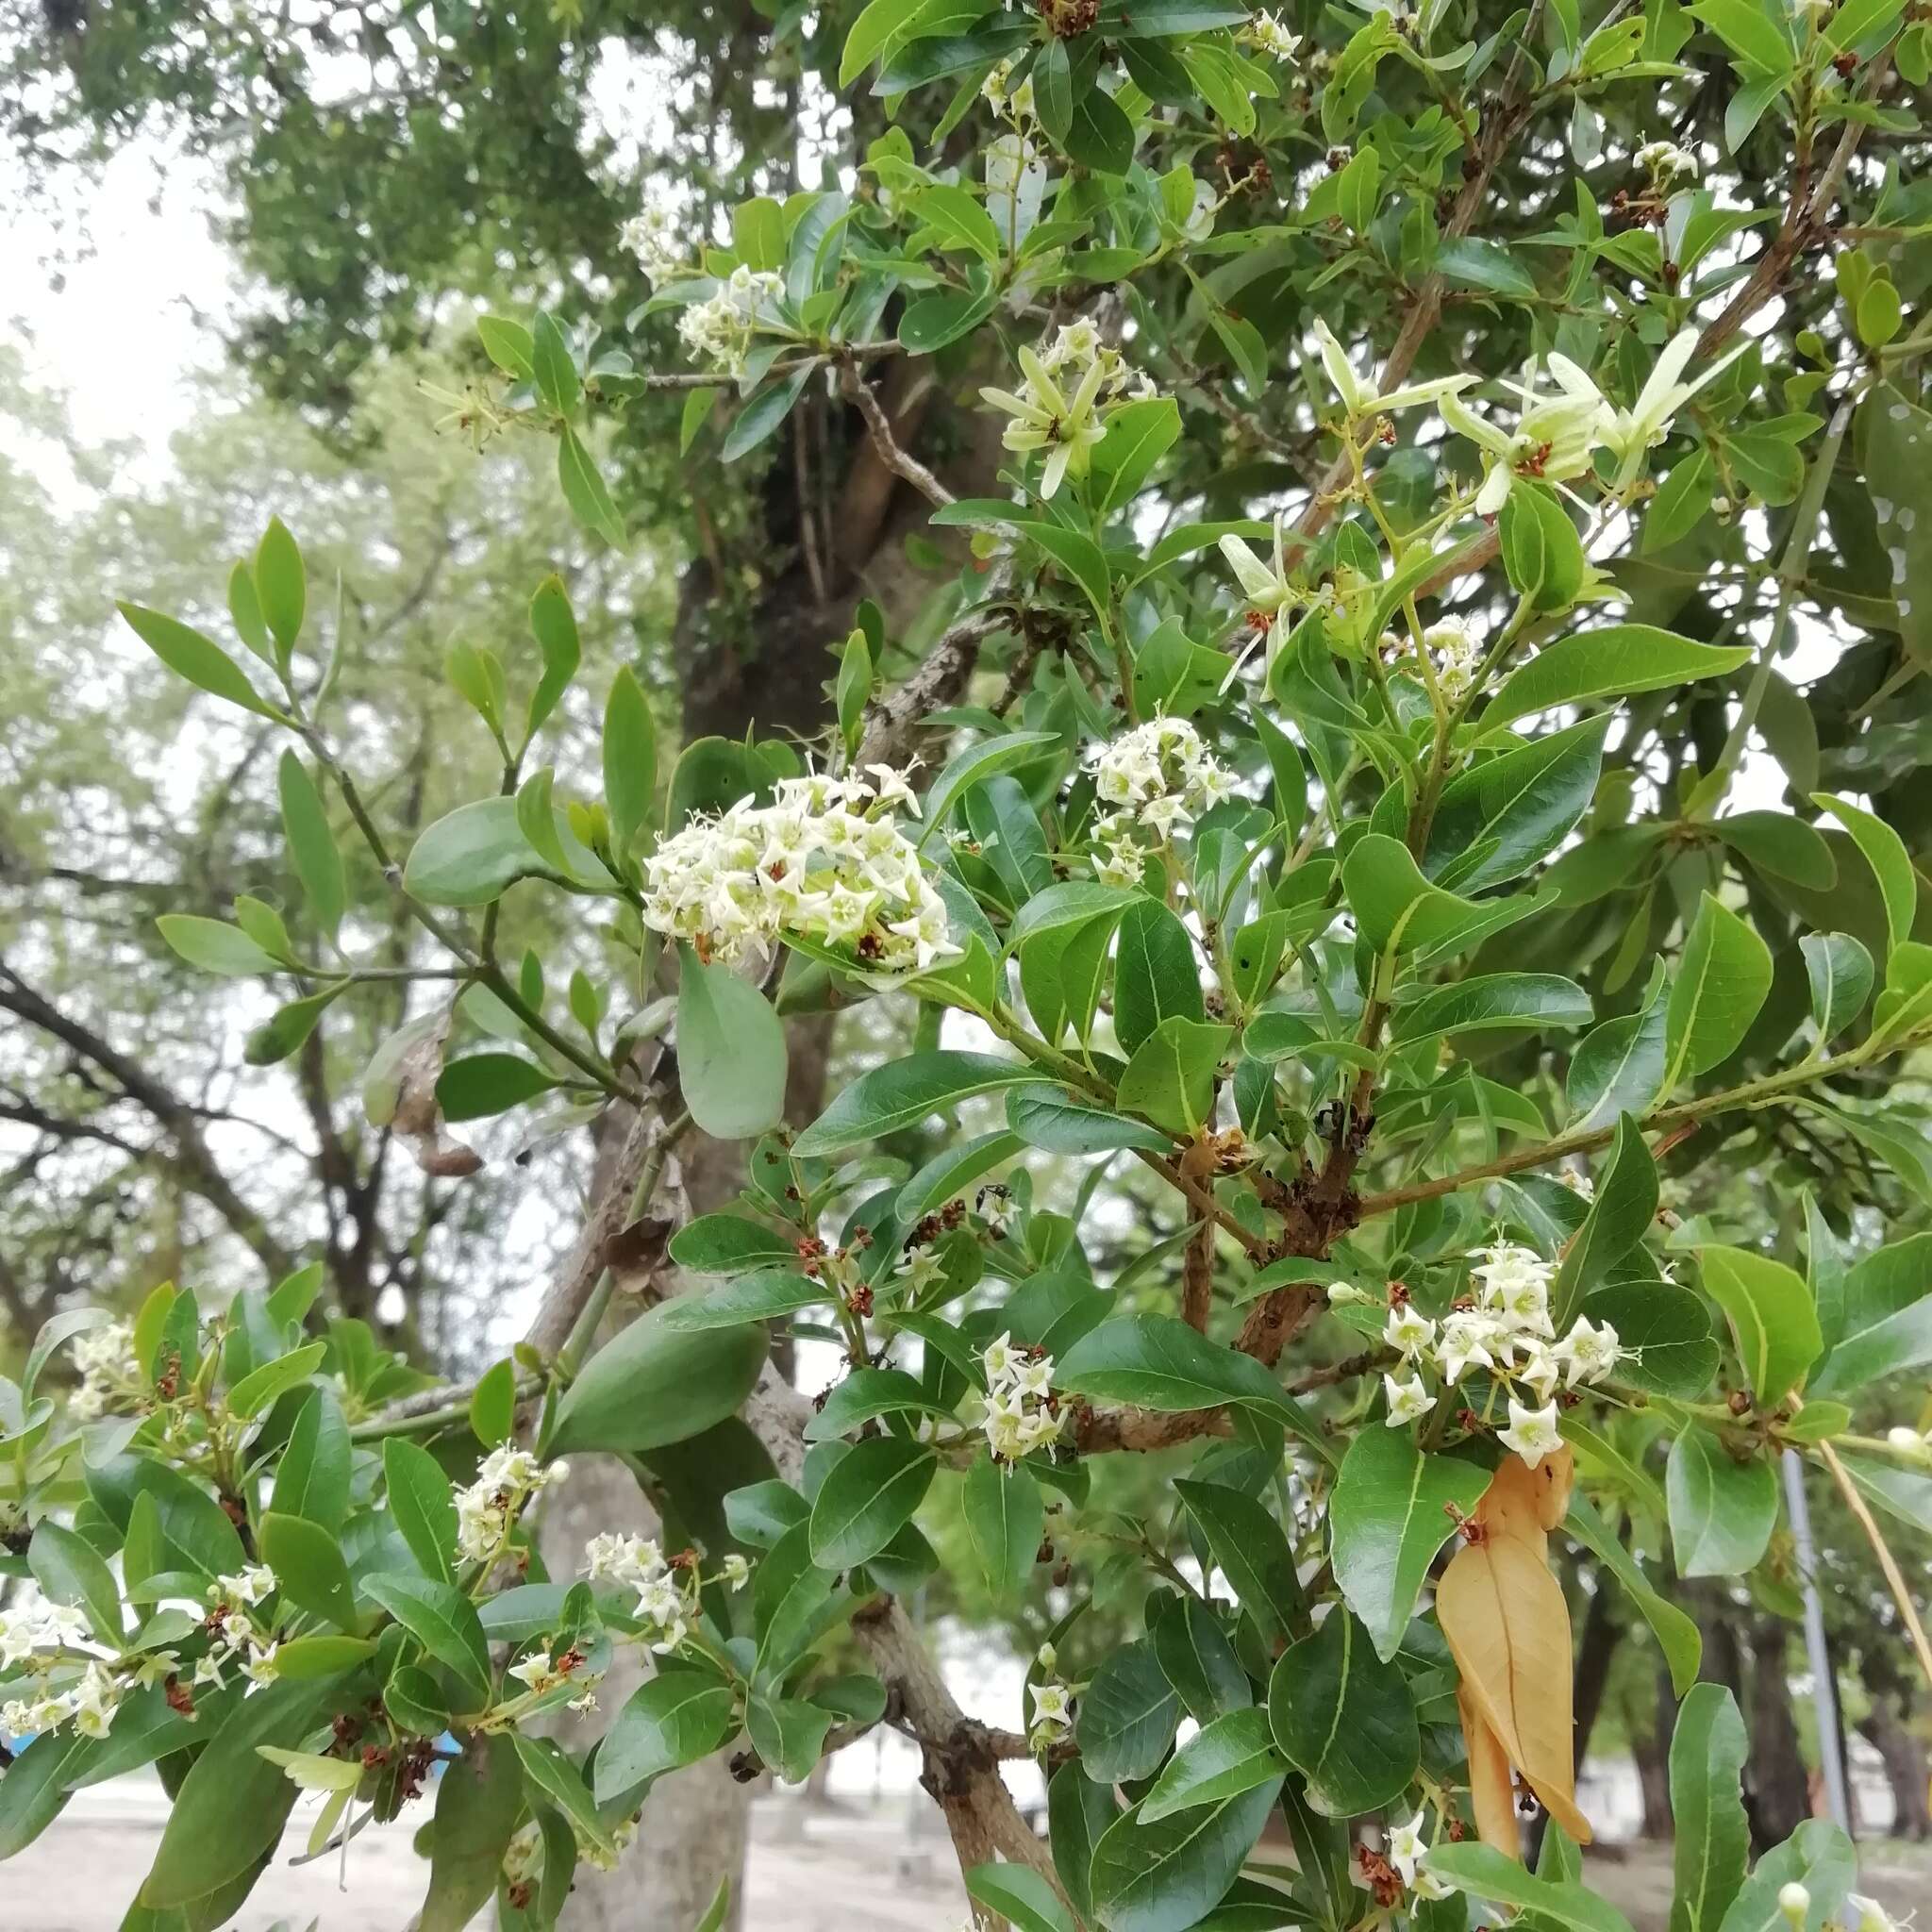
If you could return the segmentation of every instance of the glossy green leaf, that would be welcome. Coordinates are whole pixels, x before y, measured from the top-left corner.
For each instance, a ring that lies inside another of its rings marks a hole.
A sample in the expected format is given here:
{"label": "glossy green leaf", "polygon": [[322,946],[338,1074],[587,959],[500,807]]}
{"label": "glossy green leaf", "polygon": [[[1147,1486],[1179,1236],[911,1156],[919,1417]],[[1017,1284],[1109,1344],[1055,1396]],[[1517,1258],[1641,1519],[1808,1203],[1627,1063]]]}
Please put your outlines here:
{"label": "glossy green leaf", "polygon": [[1910,935],[1917,906],[1917,881],[1910,857],[1900,835],[1882,820],[1841,798],[1826,793],[1813,793],[1812,804],[1839,819],[1876,877],[1885,910],[1890,947],[1894,950]]}
{"label": "glossy green leaf", "polygon": [[1777,1483],[1771,1464],[1760,1456],[1742,1462],[1731,1456],[1723,1440],[1707,1428],[1693,1425],[1683,1428],[1672,1444],[1665,1475],[1673,1545],[1679,1573],[1688,1577],[1739,1574],[1756,1565],[1767,1546],[1778,1511]]}
{"label": "glossy green leaf", "polygon": [[1424,1868],[1447,1884],[1476,1898],[1535,1913],[1538,1924],[1549,1921],[1570,1932],[1631,1932],[1630,1923],[1616,1909],[1580,1883],[1557,1881],[1529,1874],[1519,1861],[1496,1848],[1471,1840],[1458,1843],[1439,1842],[1424,1856]]}
{"label": "glossy green leaf", "polygon": [[1707,1246],[1697,1251],[1703,1286],[1726,1315],[1747,1383],[1761,1408],[1773,1408],[1804,1376],[1823,1350],[1823,1340],[1813,1297],[1802,1275],[1768,1256],[1730,1247]]}
{"label": "glossy green leaf", "polygon": [[1668,1093],[1685,1077],[1705,1072],[1727,1059],[1742,1041],[1772,986],[1773,967],[1769,949],[1755,930],[1710,893],[1705,893],[1670,992],[1666,1017],[1667,1066],[1661,1091]]}
{"label": "glossy green leaf", "polygon": [[1479,716],[1479,725],[1487,730],[1530,713],[1550,710],[1565,705],[1664,689],[1723,675],[1750,661],[1749,646],[1722,647],[1699,643],[1648,625],[1630,624],[1594,628],[1556,641],[1509,674]]}
{"label": "glossy green leaf", "polygon": [[427,1577],[453,1582],[458,1525],[451,1481],[434,1456],[405,1438],[393,1436],[385,1439],[382,1453],[388,1507],[401,1536]]}
{"label": "glossy green leaf", "polygon": [[1744,1879],[1751,1838],[1742,1801],[1740,1775],[1749,1753],[1745,1726],[1727,1687],[1705,1682],[1691,1687],[1679,1709],[1670,1750],[1669,1781],[1674,1829],[1674,1892],[1669,1932],[1716,1932]]}
{"label": "glossy green leaf", "polygon": [[852,1447],[830,1470],[813,1503],[809,1524],[809,1545],[812,1561],[825,1570],[849,1569],[880,1553],[911,1518],[930,1485],[938,1463],[931,1449],[900,1437],[872,1438]]}
{"label": "glossy green leaf", "polygon": [[414,1637],[432,1658],[454,1673],[480,1706],[489,1696],[491,1680],[491,1661],[485,1633],[470,1598],[457,1587],[430,1578],[394,1574],[378,1574],[363,1578],[362,1591]]}
{"label": "glossy green leaf", "polygon": [[757,1381],[766,1355],[766,1332],[756,1324],[691,1333],[669,1326],[663,1303],[627,1324],[591,1357],[560,1403],[550,1448],[554,1454],[579,1450],[641,1451],[688,1440],[735,1413]]}
{"label": "glossy green leaf", "polygon": [[666,1667],[632,1693],[615,1718],[598,1751],[594,1773],[594,1794],[600,1806],[629,1791],[648,1779],[696,1761],[721,1747],[735,1729],[733,1689],[707,1672]]}
{"label": "glossy green leaf", "polygon": [[1122,1645],[1108,1656],[1093,1674],[1078,1703],[1074,1730],[1085,1775],[1106,1785],[1149,1775],[1159,1766],[1173,1741],[1180,1718],[1179,1699],[1159,1666],[1151,1643],[1141,1641]]}
{"label": "glossy green leaf", "polygon": [[1204,1923],[1234,1881],[1268,1821],[1279,1785],[1273,1780],[1243,1792],[1147,1823],[1136,1812],[1126,1813],[1104,1832],[1094,1849],[1091,1882],[1095,1914],[1105,1932],[1177,1932]]}
{"label": "glossy green leaf", "polygon": [[1008,1597],[1024,1589],[1033,1572],[1043,1530],[1044,1507],[1037,1479],[1023,1466],[998,1463],[989,1457],[978,1459],[967,1473],[962,1501],[964,1520],[974,1562],[989,1590],[997,1597]]}
{"label": "glossy green leaf", "polygon": [[434,1827],[430,1840],[431,1879],[419,1922],[420,1932],[461,1932],[494,1892],[499,1869],[524,1807],[523,1778],[514,1747],[508,1736],[472,1736],[459,1758],[445,1767],[437,1786]]}
{"label": "glossy green leaf", "polygon": [[301,1517],[278,1515],[271,1511],[262,1516],[259,1534],[261,1559],[274,1571],[280,1591],[294,1604],[349,1634],[357,1634],[358,1623],[353,1589],[338,1538],[330,1531]]}
{"label": "glossy green leaf", "polygon": [[723,964],[706,965],[685,947],[679,974],[677,1037],[680,1087],[687,1108],[702,1130],[716,1140],[756,1139],[783,1120],[788,1054],[783,1025],[759,990]]}
{"label": "glossy green leaf", "polygon": [[1308,1801],[1317,1811],[1348,1818],[1395,1800],[1414,1777],[1420,1761],[1420,1737],[1413,1700],[1399,1666],[1379,1657],[1367,1631],[1347,1610],[1337,1607],[1313,1634],[1291,1645],[1277,1661],[1270,1680],[1268,1710],[1276,1744],[1306,1777]]}
{"label": "glossy green leaf", "polygon": [[1141,1803],[1139,1817],[1144,1825],[1182,1811],[1221,1802],[1278,1780],[1289,1768],[1274,1740],[1267,1711],[1259,1707],[1233,1711],[1211,1721],[1177,1751]]}
{"label": "glossy green leaf", "polygon": [[792,1146],[800,1158],[835,1155],[917,1124],[972,1095],[1051,1079],[1032,1067],[983,1054],[951,1049],[931,1049],[888,1062],[844,1088]]}

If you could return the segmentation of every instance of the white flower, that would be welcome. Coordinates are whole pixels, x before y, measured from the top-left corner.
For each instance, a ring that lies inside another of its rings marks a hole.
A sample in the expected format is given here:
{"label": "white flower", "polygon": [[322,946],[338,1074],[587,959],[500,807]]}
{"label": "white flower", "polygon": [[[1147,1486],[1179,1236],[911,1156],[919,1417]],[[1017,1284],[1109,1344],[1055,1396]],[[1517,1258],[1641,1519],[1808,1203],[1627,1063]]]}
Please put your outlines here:
{"label": "white flower", "polygon": [[594,1689],[588,1689],[578,1696],[568,1700],[567,1707],[574,1713],[581,1717],[593,1714],[600,1708]]}
{"label": "white flower", "polygon": [[1451,1895],[1451,1888],[1432,1873],[1419,1869],[1410,1882],[1410,1888],[1415,1897],[1424,1900],[1437,1900],[1446,1898]]}
{"label": "white flower", "polygon": [[1749,343],[1740,343],[1717,360],[1693,382],[1686,384],[1680,379],[1697,347],[1698,331],[1693,328],[1681,331],[1663,350],[1635,404],[1628,409],[1609,409],[1600,426],[1601,441],[1620,461],[1614,487],[1621,491],[1633,484],[1643,470],[1648,451],[1664,441],[1675,414],[1742,353]]}
{"label": "white flower", "polygon": [[1507,1307],[1511,1296],[1521,1297],[1534,1291],[1545,1296],[1557,1270],[1528,1248],[1512,1244],[1499,1244],[1479,1251],[1486,1258],[1470,1272],[1480,1286],[1483,1305],[1499,1310]]}
{"label": "white flower", "polygon": [[1456,1310],[1444,1317],[1437,1357],[1438,1367],[1444,1382],[1452,1386],[1458,1382],[1469,1367],[1495,1368],[1496,1362],[1492,1348],[1503,1344],[1499,1325],[1493,1314],[1479,1310]]}
{"label": "white flower", "polygon": [[1056,1647],[1050,1642],[1042,1642],[1036,1653],[1035,1662],[1041,1673],[1047,1677],[1056,1674],[1058,1665],[1058,1656]]}
{"label": "white flower", "polygon": [[68,1696],[75,1730],[82,1736],[96,1739],[108,1737],[122,1696],[121,1687],[95,1662],[89,1662],[78,1684]]}
{"label": "white flower", "polygon": [[749,1560],[742,1555],[735,1552],[725,1555],[722,1560],[721,1574],[727,1587],[733,1590],[741,1589],[748,1579],[750,1574]]}
{"label": "white flower", "polygon": [[1507,1372],[1511,1378],[1524,1384],[1541,1403],[1548,1403],[1562,1378],[1562,1363],[1541,1337],[1520,1333],[1513,1340],[1513,1345],[1520,1355],[1520,1361]]}
{"label": "white flower", "polygon": [[244,1674],[251,1683],[258,1686],[271,1684],[276,1681],[280,1674],[276,1657],[280,1646],[277,1642],[270,1641],[265,1643],[251,1643],[248,1658],[242,1667]]}
{"label": "white flower", "polygon": [[708,360],[724,373],[739,376],[744,373],[747,354],[765,309],[783,294],[783,280],[772,271],[754,271],[741,263],[709,298],[686,309],[679,320],[679,337],[696,358]]}
{"label": "white flower", "polygon": [[981,1352],[981,1362],[991,1387],[998,1387],[1007,1384],[1017,1372],[1023,1357],[1020,1351],[1011,1346],[1010,1332],[1003,1332]]}
{"label": "white flower", "polygon": [[1341,344],[1324,320],[1317,317],[1313,325],[1324,366],[1351,423],[1454,395],[1477,379],[1472,375],[1433,379],[1401,387],[1383,393],[1357,376]]}
{"label": "white flower", "polygon": [[1014,60],[1006,58],[997,63],[981,83],[980,95],[998,112],[1009,112],[1016,124],[1031,120],[1035,114],[1034,87],[1030,76],[1016,89],[1010,85]]}
{"label": "white flower", "polygon": [[635,1613],[641,1621],[655,1624],[669,1625],[680,1617],[684,1607],[683,1596],[676,1583],[668,1574],[648,1579],[640,1586]]}
{"label": "white flower", "polygon": [[1390,1409],[1385,1424],[1391,1427],[1404,1426],[1426,1414],[1436,1407],[1436,1398],[1428,1394],[1419,1374],[1410,1376],[1406,1382],[1398,1382],[1391,1374],[1384,1374],[1383,1380]]}
{"label": "white flower", "polygon": [[996,1237],[1004,1237],[1017,1218],[1019,1209],[1009,1191],[1003,1186],[983,1190],[978,1201],[978,1209],[989,1228]]}
{"label": "white flower", "polygon": [[541,1693],[562,1679],[555,1668],[551,1657],[546,1651],[537,1651],[508,1668],[506,1674],[524,1682],[532,1692]]}
{"label": "white flower", "polygon": [[1131,843],[1137,833],[1149,833],[1161,844],[1200,814],[1232,794],[1233,775],[1205,746],[1197,730],[1186,721],[1158,716],[1087,753],[1084,765],[1093,774],[1097,800],[1112,808],[1094,824],[1094,841],[1117,848],[1132,867],[1132,880],[1138,880],[1145,858]]}
{"label": "white flower", "polygon": [[209,1685],[218,1689],[223,1685],[223,1655],[217,1651],[211,1649],[197,1661],[192,1676],[193,1683]]}
{"label": "white flower", "polygon": [[667,1655],[676,1650],[685,1641],[689,1633],[689,1626],[681,1615],[668,1621],[649,1647],[655,1655]]}
{"label": "white flower", "polygon": [[946,1272],[944,1264],[930,1246],[917,1245],[906,1250],[894,1271],[894,1281],[903,1285],[916,1295],[945,1278]]}
{"label": "white flower", "polygon": [[1884,1906],[1874,1897],[1857,1893],[1847,1893],[1843,1902],[1848,1914],[1857,1913],[1856,1921],[1848,1920],[1848,1932],[1900,1932],[1911,1923],[1910,1919],[1894,1920]]}
{"label": "white flower", "polygon": [[69,1400],[70,1412],[78,1420],[89,1420],[106,1413],[110,1407],[125,1404],[131,1407],[146,1391],[142,1368],[134,1351],[133,1324],[122,1319],[80,1333],[71,1344],[71,1358],[82,1380]]}
{"label": "white flower", "polygon": [[1029,1692],[1034,1707],[1034,1722],[1036,1725],[1063,1726],[1072,1721],[1072,1694],[1069,1685],[1056,1680],[1050,1680],[1029,1686]]}
{"label": "white flower", "polygon": [[1422,1838],[1425,1813],[1419,1808],[1409,1822],[1391,1829],[1387,1852],[1389,1860],[1400,1874],[1406,1886],[1413,1884],[1417,1862],[1427,1847]]}
{"label": "white flower", "polygon": [[1594,1324],[1579,1314],[1568,1335],[1557,1346],[1553,1354],[1564,1368],[1567,1386],[1574,1388],[1579,1382],[1597,1382],[1612,1373],[1622,1354],[1616,1330],[1608,1324]]}
{"label": "white flower", "polygon": [[983,387],[981,397],[1012,418],[1003,435],[1003,447],[1019,454],[1046,453],[1041,495],[1051,499],[1067,475],[1085,475],[1092,448],[1104,432],[1106,410],[1137,384],[1136,374],[1116,350],[1105,346],[1092,321],[1084,318],[1062,327],[1052,341],[1019,349],[1018,358],[1024,378],[1017,392]]}
{"label": "white flower", "polygon": [[1557,390],[1550,395],[1534,387],[1534,364],[1529,365],[1527,384],[1505,383],[1522,404],[1517,430],[1509,433],[1477,415],[1456,396],[1444,396],[1440,409],[1447,425],[1476,443],[1486,456],[1486,478],[1474,506],[1480,514],[1499,512],[1517,475],[1531,476],[1555,485],[1586,474],[1592,468],[1592,452],[1599,443],[1608,405],[1588,374],[1567,357],[1552,353],[1545,363]]}
{"label": "white flower", "polygon": [[131,1679],[137,1687],[144,1689],[165,1681],[179,1672],[180,1660],[178,1654],[172,1650],[161,1650],[143,1655],[135,1661]]}
{"label": "white flower", "polygon": [[1587,1203],[1594,1202],[1595,1194],[1594,1183],[1587,1174],[1579,1169],[1565,1167],[1559,1171],[1557,1177],[1560,1183]]}
{"label": "white flower", "polygon": [[1557,1408],[1553,1400],[1541,1408],[1532,1408],[1518,1403],[1512,1396],[1508,1403],[1510,1426],[1499,1432],[1499,1440],[1520,1457],[1533,1470],[1544,1457],[1560,1449],[1562,1441],[1557,1422]]}
{"label": "white flower", "polygon": [[1292,61],[1302,43],[1301,37],[1290,31],[1272,11],[1257,10],[1237,33],[1236,41],[1284,62]]}
{"label": "white flower", "polygon": [[604,1533],[591,1539],[585,1550],[587,1575],[591,1582],[609,1581],[630,1588],[640,1588],[646,1582],[664,1575],[666,1567],[658,1541],[634,1536]]}
{"label": "white flower", "polygon": [[1383,1337],[1385,1342],[1407,1358],[1413,1359],[1434,1346],[1436,1336],[1436,1324],[1409,1304],[1406,1303],[1391,1309],[1385,1325]]}
{"label": "white flower", "polygon": [[1351,1306],[1374,1305],[1377,1298],[1347,1281],[1336,1281],[1326,1286],[1325,1296],[1330,1308]]}
{"label": "white flower", "polygon": [[247,1565],[238,1575],[220,1575],[207,1592],[208,1599],[231,1610],[254,1607],[275,1591],[276,1581],[271,1567],[258,1565]]}
{"label": "white flower", "polygon": [[655,285],[674,277],[685,267],[686,250],[678,237],[676,214],[662,203],[648,203],[637,214],[623,224],[620,232],[621,242],[637,259],[642,271]]}
{"label": "white flower", "polygon": [[1023,1358],[1013,1373],[1010,1383],[1013,1391],[1023,1398],[1042,1401],[1049,1395],[1054,1361],[1050,1355]]}
{"label": "white flower", "polygon": [[1695,178],[1701,170],[1696,155],[1677,144],[1661,139],[1644,144],[1637,150],[1635,158],[1639,166],[1646,170],[1660,185],[1678,178]]}
{"label": "white flower", "polygon": [[491,1561],[501,1548],[524,1505],[531,1495],[566,1479],[569,1464],[558,1460],[546,1469],[531,1452],[506,1441],[491,1452],[480,1465],[475,1483],[456,1492],[458,1552],[467,1561]]}

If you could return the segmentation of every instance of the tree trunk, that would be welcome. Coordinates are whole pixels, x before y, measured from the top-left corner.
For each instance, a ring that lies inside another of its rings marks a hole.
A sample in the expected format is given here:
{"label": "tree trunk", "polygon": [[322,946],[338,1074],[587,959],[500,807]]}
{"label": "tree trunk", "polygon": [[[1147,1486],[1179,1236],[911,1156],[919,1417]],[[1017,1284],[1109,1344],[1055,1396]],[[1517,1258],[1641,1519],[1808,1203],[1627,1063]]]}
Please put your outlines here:
{"label": "tree trunk", "polygon": [[1879,1753],[1895,1807],[1890,1837],[1922,1841],[1932,1837],[1932,1816],[1927,1804],[1928,1768],[1926,1750],[1888,1700],[1880,1700],[1857,1727],[1858,1733]]}
{"label": "tree trunk", "polygon": [[1749,1736],[1749,1753],[1744,1771],[1744,1803],[1756,1852],[1759,1855],[1787,1839],[1810,1814],[1809,1787],[1787,1680],[1788,1626],[1779,1619],[1763,1618],[1751,1630],[1752,1671],[1746,1719]]}
{"label": "tree trunk", "polygon": [[1599,1568],[1593,1577],[1595,1588],[1584,1621],[1574,1674],[1574,1768],[1580,1773],[1604,1700],[1614,1657],[1624,1630],[1614,1605],[1608,1574]]}
{"label": "tree trunk", "polygon": [[1642,1812],[1641,1835],[1646,1840],[1669,1840],[1674,1832],[1668,1779],[1668,1750],[1675,1721],[1677,1703],[1667,1669],[1660,1661],[1656,1670],[1655,1721],[1647,1727],[1636,1722],[1628,1724],[1632,1753],[1639,1775]]}

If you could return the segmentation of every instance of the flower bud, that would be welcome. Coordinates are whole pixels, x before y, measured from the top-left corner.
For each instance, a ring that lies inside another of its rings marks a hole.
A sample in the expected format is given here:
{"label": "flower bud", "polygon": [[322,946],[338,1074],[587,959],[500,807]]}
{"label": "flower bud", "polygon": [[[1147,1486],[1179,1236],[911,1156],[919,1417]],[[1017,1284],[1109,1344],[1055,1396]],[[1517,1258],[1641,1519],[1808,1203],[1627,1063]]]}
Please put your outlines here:
{"label": "flower bud", "polygon": [[1796,1932],[1803,1926],[1810,1907],[1811,1896],[1807,1887],[1793,1880],[1785,1884],[1777,1894],[1778,1907]]}

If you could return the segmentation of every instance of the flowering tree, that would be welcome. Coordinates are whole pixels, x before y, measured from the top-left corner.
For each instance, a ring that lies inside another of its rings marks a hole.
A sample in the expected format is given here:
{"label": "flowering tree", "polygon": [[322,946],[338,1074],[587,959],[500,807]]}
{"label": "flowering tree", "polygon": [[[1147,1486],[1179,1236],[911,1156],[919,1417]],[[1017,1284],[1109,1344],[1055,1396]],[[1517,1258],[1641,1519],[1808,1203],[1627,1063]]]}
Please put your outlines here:
{"label": "flowering tree", "polygon": [[[913,1736],[981,1913],[1030,1928],[1524,1924],[1613,1932],[1626,1922],[1590,1888],[1572,1736],[1570,1618],[1552,1541],[1580,1544],[1648,1624],[1683,1699],[1671,1761],[1687,1932],[1886,1927],[1841,1833],[1813,1822],[1752,1863],[1738,1782],[1745,1732],[1669,1581],[1788,1575],[1777,1461],[1789,1452],[1834,1484],[1871,1539],[1921,1668],[1932,1662],[1909,1585],[1873,1512],[1932,1525],[1932,1452],[1919,1430],[1861,1431],[1858,1404],[1932,1359],[1925,1241],[1843,1224],[1833,1150],[1871,1156],[1907,1203],[1932,1192],[1923,1131],[1893,1091],[1932,1032],[1932,966],[1907,840],[1821,775],[1878,770],[1925,644],[1932,425],[1918,402],[1921,193],[1859,157],[1867,134],[1916,132],[1892,76],[1924,81],[1929,30],[1893,0],[1769,9],[1747,0],[1302,19],[1197,0],[1000,11],[978,0],[871,0],[844,41],[843,75],[895,102],[946,85],[931,154],[889,131],[854,186],[741,205],[726,245],[656,209],[626,235],[697,367],[649,371],[547,314],[479,324],[496,375],[446,400],[464,431],[550,435],[569,505],[613,545],[626,527],[596,462],[596,416],[682,389],[686,431],[749,457],[818,383],[971,557],[914,647],[867,605],[832,661],[832,722],[816,741],[698,739],[664,758],[636,678],[604,669],[602,774],[537,766],[539,738],[584,667],[566,588],[538,585],[518,658],[461,644],[448,669],[502,755],[502,783],[396,850],[327,731],[336,668],[294,538],[276,521],[228,584],[240,656],[155,609],[123,607],[132,629],[193,687],[288,730],[281,795],[299,903],[160,923],[189,960],[293,989],[250,1050],[275,1061],[369,980],[419,972],[452,996],[375,1057],[366,1111],[447,1177],[475,1167],[463,1124],[538,1106],[614,1150],[575,1253],[518,1349],[468,1390],[438,1389],[318,1309],[315,1268],[213,1310],[164,1288],[125,1326],[58,1315],[7,1396],[8,1560],[37,1586],[5,1612],[6,1728],[34,1737],[0,1780],[0,1851],[28,1843],[75,1788],[158,1760],[175,1807],[129,1925],[218,1926],[260,1878],[299,1791],[322,1793],[315,1854],[433,1791],[424,1928],[555,1924],[578,1866],[609,1865],[664,1774],[721,1751],[790,1778],[876,1723]],[[1058,1619],[1008,1729],[963,1717],[899,1601],[936,1561],[917,1515],[936,1484],[955,1484],[988,1587],[1047,1592]],[[957,499],[880,397],[878,369],[916,361],[999,425],[1005,494]],[[530,1541],[543,1495],[582,1457],[619,1457],[654,1500],[662,1536],[601,1535],[553,1578]],[[912,1037],[794,1133],[784,1126],[788,1015],[837,1008]],[[1093,1278],[1081,1215],[1124,1159],[1158,1186],[1170,1228],[1126,1280]],[[1830,616],[1866,676],[1856,717],[1825,749],[1783,670],[1801,613]],[[425,938],[420,965],[370,967],[342,911],[346,837],[364,841]],[[747,1147],[740,1200],[678,1226],[657,1210],[691,1136]],[[1126,1525],[1088,1507],[1092,1457],[1171,1455],[1167,1514]],[[606,974],[498,958],[498,908],[512,888],[555,901],[561,959],[593,942]],[[1087,1585],[1124,1554],[1141,1572],[1139,1636],[1089,1643]],[[774,1328],[836,1342],[841,1377],[807,1405],[767,1361]],[[587,1751],[573,1739],[620,1646],[657,1665]],[[1721,1225],[1698,1201],[1702,1164],[1766,1175],[1759,1219]],[[1035,1755],[1050,1774],[1047,1841],[1014,1808],[999,1764]],[[1035,1194],[1036,1158],[1082,1170],[1071,1215]],[[836,1674],[820,1646],[846,1625],[872,1669]],[[619,1290],[651,1306],[598,1346]],[[1660,92],[1693,141],[1651,139]],[[1256,1849],[1278,1817],[1293,1866]]]}

